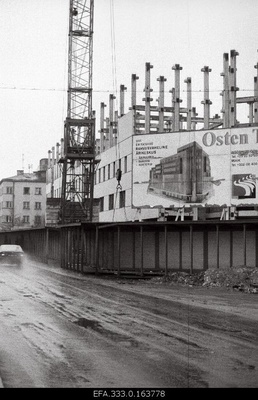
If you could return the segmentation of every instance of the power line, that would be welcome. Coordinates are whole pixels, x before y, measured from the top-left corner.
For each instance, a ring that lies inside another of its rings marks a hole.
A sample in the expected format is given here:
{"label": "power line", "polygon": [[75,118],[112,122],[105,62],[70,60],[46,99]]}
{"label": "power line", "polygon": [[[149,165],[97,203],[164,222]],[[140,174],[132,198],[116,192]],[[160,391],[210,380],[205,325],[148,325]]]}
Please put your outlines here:
{"label": "power line", "polygon": [[[26,87],[6,86],[0,86],[0,90],[5,90],[36,91],[40,91],[61,92],[67,92],[67,89],[55,88],[41,88],[33,87],[35,88]],[[92,92],[99,93],[114,93],[114,90],[107,89],[106,90],[102,89],[93,89]],[[249,88],[251,89],[239,89],[238,92],[253,92],[254,88]],[[223,89],[219,89],[213,90],[209,89],[210,94],[211,93],[219,93],[223,91]],[[207,91],[200,89],[199,89],[197,90],[191,90],[192,93],[203,93]],[[159,90],[152,90],[152,93],[159,93]],[[182,89],[181,92],[186,93],[189,91],[187,90]],[[137,93],[143,93],[143,90],[136,90]],[[170,90],[166,90],[163,92],[167,93],[171,93]],[[132,92],[129,90],[127,90],[128,93]],[[116,92],[118,90],[116,89],[115,89]]]}

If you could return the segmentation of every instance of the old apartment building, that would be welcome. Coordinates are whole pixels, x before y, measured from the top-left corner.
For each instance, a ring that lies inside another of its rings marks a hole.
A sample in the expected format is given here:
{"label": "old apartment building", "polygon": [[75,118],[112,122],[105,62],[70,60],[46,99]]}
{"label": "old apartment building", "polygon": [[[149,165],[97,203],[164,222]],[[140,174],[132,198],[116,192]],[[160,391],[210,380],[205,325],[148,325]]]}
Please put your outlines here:
{"label": "old apartment building", "polygon": [[22,170],[18,170],[16,175],[11,177],[5,178],[0,181],[0,230],[20,229],[36,227],[41,227],[45,225],[46,199],[46,162],[44,158],[40,162],[39,170],[32,173],[26,173]]}

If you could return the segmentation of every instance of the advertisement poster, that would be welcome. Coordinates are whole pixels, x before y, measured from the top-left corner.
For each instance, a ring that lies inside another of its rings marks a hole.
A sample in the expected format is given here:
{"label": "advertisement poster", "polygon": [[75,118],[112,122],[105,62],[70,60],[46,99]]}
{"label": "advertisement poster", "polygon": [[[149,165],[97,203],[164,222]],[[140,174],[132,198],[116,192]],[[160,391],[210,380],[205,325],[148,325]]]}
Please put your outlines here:
{"label": "advertisement poster", "polygon": [[135,135],[133,139],[133,206],[138,207],[148,206],[179,207],[186,205],[204,205],[208,206],[219,205],[257,204],[257,192],[256,188],[258,172],[258,128],[247,127],[249,128],[238,128],[180,132],[159,134]]}

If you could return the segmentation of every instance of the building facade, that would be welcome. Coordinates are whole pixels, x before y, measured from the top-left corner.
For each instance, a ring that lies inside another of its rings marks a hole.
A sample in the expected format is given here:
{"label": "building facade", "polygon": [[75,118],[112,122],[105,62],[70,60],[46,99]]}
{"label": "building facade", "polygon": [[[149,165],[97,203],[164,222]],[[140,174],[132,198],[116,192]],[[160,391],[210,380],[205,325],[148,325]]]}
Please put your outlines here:
{"label": "building facade", "polygon": [[[100,140],[95,141],[99,162],[96,166],[95,175],[94,198],[99,200],[99,222],[115,222],[151,220],[176,220],[186,217],[190,219],[234,219],[238,217],[258,217],[257,173],[258,159],[258,76],[254,77],[254,96],[236,97],[236,57],[238,53],[234,50],[230,50],[230,58],[228,53],[223,53],[223,69],[222,106],[221,114],[210,115],[209,83],[209,66],[200,69],[204,73],[203,108],[203,116],[199,117],[196,108],[192,106],[191,77],[185,78],[187,97],[185,106],[181,106],[180,78],[181,66],[177,63],[171,68],[174,72],[174,87],[168,91],[171,95],[170,104],[165,106],[165,78],[161,76],[157,78],[159,85],[157,105],[152,105],[150,72],[153,66],[147,62],[145,66],[144,104],[137,103],[137,75],[131,74],[131,106],[128,112],[124,114],[124,85],[120,85],[120,111],[114,111],[114,96],[109,94],[109,114],[105,119],[105,104],[101,102],[100,117]],[[52,148],[52,162],[50,155],[47,184],[47,197],[59,197],[61,192],[61,177],[58,165],[58,145],[56,158]],[[240,123],[237,119],[237,106],[240,102],[249,108],[248,122]],[[258,71],[258,63],[255,67]]]}
{"label": "building facade", "polygon": [[[159,209],[149,207],[147,203],[142,207],[135,207],[133,203],[133,148],[134,126],[134,112],[131,111],[119,118],[117,128],[118,132],[116,144],[102,152],[99,156],[100,160],[95,176],[94,197],[99,199],[100,203],[99,216],[99,222],[137,221],[157,219],[159,214]],[[120,176],[118,172],[120,170]]]}
{"label": "building facade", "polygon": [[41,160],[41,169],[32,173],[26,173],[22,170],[17,170],[17,175],[7,178],[2,179],[0,182],[0,224],[1,230],[23,229],[26,228],[45,227],[46,197],[46,165],[44,160]]}

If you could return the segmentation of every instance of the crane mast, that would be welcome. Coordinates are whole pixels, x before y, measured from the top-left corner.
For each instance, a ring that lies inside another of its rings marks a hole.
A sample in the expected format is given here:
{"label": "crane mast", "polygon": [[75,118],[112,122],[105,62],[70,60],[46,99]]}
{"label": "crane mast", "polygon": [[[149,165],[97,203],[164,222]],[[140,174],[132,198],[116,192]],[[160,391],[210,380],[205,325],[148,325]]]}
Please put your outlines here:
{"label": "crane mast", "polygon": [[68,84],[67,115],[64,126],[64,140],[63,153],[59,161],[62,165],[62,185],[60,215],[60,219],[62,224],[78,222],[87,222],[92,221],[93,215],[93,200],[95,153],[95,115],[92,109],[92,70],[93,48],[93,22],[94,0],[70,0],[69,19],[69,38],[68,61]]}

